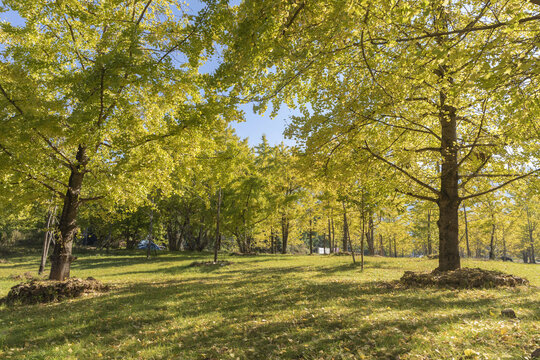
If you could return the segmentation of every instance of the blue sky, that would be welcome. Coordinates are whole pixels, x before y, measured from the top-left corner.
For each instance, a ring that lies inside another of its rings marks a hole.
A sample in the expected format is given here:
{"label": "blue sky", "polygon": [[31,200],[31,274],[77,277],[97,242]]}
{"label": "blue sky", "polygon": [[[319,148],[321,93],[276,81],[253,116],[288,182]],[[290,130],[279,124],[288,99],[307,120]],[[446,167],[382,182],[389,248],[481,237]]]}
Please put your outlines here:
{"label": "blue sky", "polygon": [[[296,141],[284,138],[283,132],[291,116],[299,113],[284,106],[278,113],[276,118],[271,119],[269,115],[271,111],[267,111],[265,115],[260,115],[253,112],[253,104],[245,104],[238,107],[245,112],[245,121],[240,123],[232,122],[231,125],[235,130],[238,136],[242,138],[248,138],[249,145],[253,146],[259,143],[262,136],[266,135],[268,141],[272,146],[283,142],[288,145],[294,145]],[[8,12],[0,13],[0,20],[9,22],[16,25],[23,23],[23,20],[14,12]],[[212,59],[200,69],[201,71],[210,72],[217,67],[219,63],[219,59]],[[193,0],[189,5],[193,12],[198,12],[201,8],[201,3],[197,0]],[[1,0],[0,1],[0,6],[3,5]],[[231,1],[234,3],[238,1]]]}

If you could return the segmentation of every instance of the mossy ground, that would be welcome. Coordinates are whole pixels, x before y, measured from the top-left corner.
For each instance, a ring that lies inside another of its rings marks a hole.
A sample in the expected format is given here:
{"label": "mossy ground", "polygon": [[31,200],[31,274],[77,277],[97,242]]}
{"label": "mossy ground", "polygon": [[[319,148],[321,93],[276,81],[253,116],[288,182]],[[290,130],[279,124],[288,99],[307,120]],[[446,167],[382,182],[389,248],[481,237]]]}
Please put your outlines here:
{"label": "mossy ground", "polygon": [[[481,290],[399,289],[381,287],[377,282],[399,279],[405,270],[426,271],[436,268],[437,260],[367,257],[364,273],[348,257],[267,255],[244,257],[221,257],[234,263],[223,267],[188,267],[193,261],[211,261],[212,254],[186,253],[162,253],[147,261],[143,253],[120,251],[100,255],[91,253],[81,254],[73,265],[72,276],[84,278],[91,276],[115,287],[110,293],[93,295],[58,303],[0,308],[0,359],[356,359],[526,359],[540,343],[540,267],[533,265],[465,260],[463,266],[498,270],[528,278],[533,286],[527,287]],[[38,255],[10,258],[0,265],[0,297],[5,296],[11,287],[19,282],[9,276],[37,271]],[[503,318],[499,313],[504,307],[516,310],[518,319]]]}

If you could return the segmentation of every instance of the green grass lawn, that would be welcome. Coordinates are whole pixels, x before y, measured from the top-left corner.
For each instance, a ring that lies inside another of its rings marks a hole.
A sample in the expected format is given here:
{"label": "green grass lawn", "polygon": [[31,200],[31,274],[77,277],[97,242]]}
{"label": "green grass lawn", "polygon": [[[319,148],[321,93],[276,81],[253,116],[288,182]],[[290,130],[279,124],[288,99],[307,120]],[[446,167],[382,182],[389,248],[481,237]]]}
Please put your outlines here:
{"label": "green grass lawn", "polygon": [[[528,278],[533,286],[528,288],[485,290],[447,290],[425,289],[393,290],[378,286],[377,281],[398,279],[405,270],[429,270],[436,267],[436,260],[378,258],[367,257],[365,272],[351,265],[351,258],[332,256],[285,256],[221,257],[235,263],[224,267],[187,267],[192,261],[212,259],[210,254],[180,254],[164,253],[147,261],[143,254],[118,251],[109,255],[82,254],[73,265],[72,276],[96,278],[115,286],[109,294],[87,296],[55,304],[8,307],[0,306],[0,359],[362,359],[526,359],[535,348],[540,347],[540,267],[532,265],[464,260],[464,266],[499,270]],[[0,264],[0,297],[19,281],[8,278],[29,271],[36,274],[38,255],[8,259],[8,263]],[[513,308],[519,317],[514,320],[502,318],[499,311],[508,307]]]}

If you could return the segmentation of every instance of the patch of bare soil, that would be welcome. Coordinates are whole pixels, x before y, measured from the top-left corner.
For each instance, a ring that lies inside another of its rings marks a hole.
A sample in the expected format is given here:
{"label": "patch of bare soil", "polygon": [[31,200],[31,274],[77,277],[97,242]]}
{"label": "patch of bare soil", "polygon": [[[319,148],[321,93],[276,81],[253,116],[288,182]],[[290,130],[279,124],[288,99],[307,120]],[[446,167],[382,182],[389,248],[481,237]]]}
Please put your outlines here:
{"label": "patch of bare soil", "polygon": [[233,256],[255,256],[259,254],[255,252],[239,253],[241,252],[239,252],[233,252],[228,255]]}
{"label": "patch of bare soil", "polygon": [[72,278],[62,281],[40,280],[33,280],[29,282],[19,284],[12,287],[8,294],[2,301],[8,305],[23,304],[28,304],[47,303],[56,301],[60,301],[65,299],[78,297],[85,293],[101,292],[105,292],[109,290],[109,286],[104,284],[97,280],[90,277],[86,279]]}
{"label": "patch of bare soil", "polygon": [[430,273],[418,273],[410,271],[406,271],[399,281],[399,284],[408,287],[430,287],[453,288],[484,288],[507,287],[514,287],[530,284],[527,279],[496,271],[485,270],[478,268],[464,268],[456,270],[443,272],[436,270]]}
{"label": "patch of bare soil", "polygon": [[192,267],[196,267],[211,266],[225,266],[233,264],[231,263],[233,262],[225,261],[219,261],[215,262],[211,261],[195,261],[188,266]]}

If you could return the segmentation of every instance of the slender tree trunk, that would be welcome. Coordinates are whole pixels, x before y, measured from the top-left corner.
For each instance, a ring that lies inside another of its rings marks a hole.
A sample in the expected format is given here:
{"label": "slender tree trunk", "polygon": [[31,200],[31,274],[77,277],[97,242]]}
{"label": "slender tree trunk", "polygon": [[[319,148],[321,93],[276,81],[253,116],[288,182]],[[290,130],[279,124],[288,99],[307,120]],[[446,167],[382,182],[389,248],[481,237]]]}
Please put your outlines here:
{"label": "slender tree trunk", "polygon": [[381,256],[385,256],[385,252],[383,242],[383,238],[382,234],[379,234],[379,255]]}
{"label": "slender tree trunk", "polygon": [[282,217],[282,254],[286,254],[287,252],[287,247],[289,231],[289,224],[290,226],[289,220],[285,214],[283,214]]}
{"label": "slender tree trunk", "polygon": [[151,245],[153,241],[153,229],[154,219],[154,215],[153,206],[150,211],[150,217],[149,232],[148,237],[147,256],[147,260],[150,256],[151,250]]}
{"label": "slender tree trunk", "polygon": [[331,220],[331,234],[330,249],[330,253],[334,253],[335,247],[335,231],[333,218],[333,214],[332,213]]}
{"label": "slender tree trunk", "polygon": [[503,261],[506,261],[507,257],[506,241],[505,238],[505,231],[503,231],[502,234],[503,253]]}
{"label": "slender tree trunk", "polygon": [[49,210],[47,216],[47,229],[45,235],[42,252],[41,260],[39,269],[37,274],[41,275],[44,271],[48,254],[51,241],[53,237],[54,232],[52,228],[54,225],[54,219],[56,212],[56,205],[53,210]]}
{"label": "slender tree trunk", "polygon": [[271,227],[270,237],[271,243],[271,253],[274,254],[275,254],[275,239],[273,227]]}
{"label": "slender tree trunk", "polygon": [[310,217],[309,224],[309,239],[310,255],[312,255],[313,251],[312,230],[312,220]]}
{"label": "slender tree trunk", "polygon": [[394,237],[394,257],[398,258],[396,257],[398,257],[397,252],[397,241],[395,235]]}
{"label": "slender tree trunk", "polygon": [[375,243],[374,236],[374,230],[373,213],[370,212],[369,217],[368,228],[367,239],[368,251],[371,256],[375,255],[375,250],[374,241]]}
{"label": "slender tree trunk", "polygon": [[[331,225],[330,218],[328,218],[328,245],[329,251],[330,253],[331,243]],[[326,246],[324,249],[324,254],[326,254]]]}
{"label": "slender tree trunk", "polygon": [[466,243],[467,257],[470,258],[471,256],[471,252],[469,242],[468,222],[467,217],[467,213],[465,205],[463,204],[464,219],[465,225],[465,235]]}
{"label": "slender tree trunk", "polygon": [[427,216],[427,249],[428,255],[431,255],[432,253],[431,234],[431,211],[432,210],[428,209]]}
{"label": "slender tree trunk", "polygon": [[533,227],[531,223],[529,207],[526,208],[527,219],[527,223],[529,239],[530,244],[529,261],[530,263],[535,264],[536,262],[534,245],[533,232]]}
{"label": "slender tree trunk", "polygon": [[347,213],[346,209],[345,202],[343,202],[343,207],[344,213],[343,211],[344,221],[343,231],[344,233],[344,242],[343,240],[345,247],[346,250],[348,246],[350,249],[352,256],[353,264],[357,263],[356,262],[354,251],[351,240],[349,230],[348,222],[347,217]]}
{"label": "slender tree trunk", "polygon": [[489,258],[490,260],[494,260],[495,258],[495,236],[496,226],[493,217],[492,218],[492,222],[493,220],[492,227],[490,241],[490,245]]}
{"label": "slender tree trunk", "polygon": [[449,271],[461,268],[459,250],[459,223],[458,212],[460,201],[458,190],[458,160],[456,108],[445,104],[446,100],[446,94],[440,91],[440,108],[439,117],[441,128],[441,152],[443,159],[441,170],[441,186],[439,196],[439,218],[438,222],[439,232],[439,265],[438,270],[443,271]]}
{"label": "slender tree trunk", "polygon": [[348,226],[347,222],[347,218],[346,211],[345,202],[342,202],[343,208],[343,233],[342,246],[343,250],[341,251],[345,252],[349,251],[348,247],[347,230]]}
{"label": "slender tree trunk", "polygon": [[218,259],[218,252],[220,244],[220,214],[221,200],[222,194],[221,187],[219,187],[218,194],[217,205],[216,226],[216,231],[214,247],[214,263],[216,263]]}
{"label": "slender tree trunk", "polygon": [[363,191],[362,189],[361,204],[361,210],[362,222],[361,241],[361,269],[363,272],[364,266],[364,246],[365,226],[365,220],[364,201]]}
{"label": "slender tree trunk", "polygon": [[77,163],[72,166],[68,185],[58,226],[59,232],[59,236],[55,243],[51,260],[51,269],[49,279],[54,280],[63,280],[69,277],[71,262],[75,259],[72,255],[72,249],[74,237],[77,229],[76,220],[80,203],[79,198],[88,162],[88,158],[86,154],[86,147],[79,145],[76,157]]}

